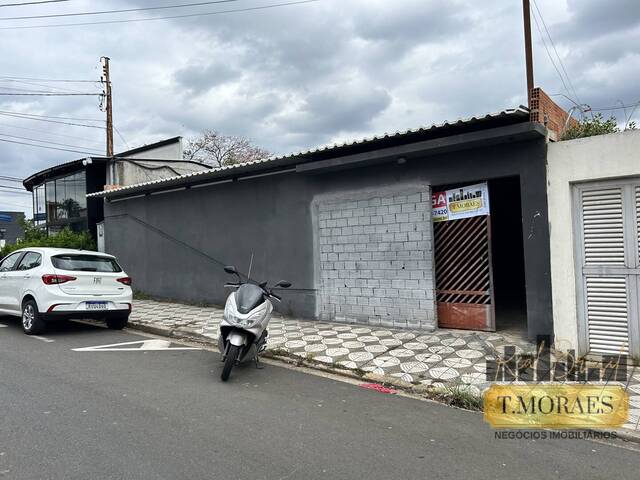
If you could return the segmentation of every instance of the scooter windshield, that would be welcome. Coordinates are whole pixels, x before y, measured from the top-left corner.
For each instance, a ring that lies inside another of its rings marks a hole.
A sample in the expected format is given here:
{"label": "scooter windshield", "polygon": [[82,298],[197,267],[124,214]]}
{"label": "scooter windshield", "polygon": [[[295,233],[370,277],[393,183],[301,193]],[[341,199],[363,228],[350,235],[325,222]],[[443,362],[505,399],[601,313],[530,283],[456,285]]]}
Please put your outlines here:
{"label": "scooter windshield", "polygon": [[243,314],[248,313],[263,302],[264,298],[264,292],[259,286],[252,284],[243,284],[238,289],[236,293],[236,305],[239,312]]}

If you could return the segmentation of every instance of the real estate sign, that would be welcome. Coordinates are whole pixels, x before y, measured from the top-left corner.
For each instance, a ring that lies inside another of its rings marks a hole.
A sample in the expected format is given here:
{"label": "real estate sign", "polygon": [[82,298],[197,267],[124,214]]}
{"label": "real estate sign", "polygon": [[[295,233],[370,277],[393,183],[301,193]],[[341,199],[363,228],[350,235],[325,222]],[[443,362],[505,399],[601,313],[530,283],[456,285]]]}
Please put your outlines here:
{"label": "real estate sign", "polygon": [[440,192],[434,192],[432,196],[432,220],[435,222],[454,220],[478,216],[489,215],[490,211],[488,189],[487,182],[467,186]]}

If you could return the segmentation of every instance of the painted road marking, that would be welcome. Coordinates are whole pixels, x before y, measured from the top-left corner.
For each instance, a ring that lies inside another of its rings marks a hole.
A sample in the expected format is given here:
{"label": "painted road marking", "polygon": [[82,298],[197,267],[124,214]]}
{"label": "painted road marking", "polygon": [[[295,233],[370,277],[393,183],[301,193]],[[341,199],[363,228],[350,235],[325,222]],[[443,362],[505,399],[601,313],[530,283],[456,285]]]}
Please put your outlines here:
{"label": "painted road marking", "polygon": [[30,337],[44,342],[49,343],[55,342],[55,340],[44,337],[33,335],[30,336]]}
{"label": "painted road marking", "polygon": [[[192,347],[171,347],[171,342],[169,341],[157,339],[153,339],[147,340],[129,342],[114,344],[96,346],[77,348],[71,350],[79,352],[95,351],[100,352],[111,351],[152,351],[169,350],[173,351],[184,350],[201,350],[200,348]],[[133,345],[138,345],[134,347]]]}
{"label": "painted road marking", "polygon": [[0,328],[7,328],[7,325],[0,323]]}

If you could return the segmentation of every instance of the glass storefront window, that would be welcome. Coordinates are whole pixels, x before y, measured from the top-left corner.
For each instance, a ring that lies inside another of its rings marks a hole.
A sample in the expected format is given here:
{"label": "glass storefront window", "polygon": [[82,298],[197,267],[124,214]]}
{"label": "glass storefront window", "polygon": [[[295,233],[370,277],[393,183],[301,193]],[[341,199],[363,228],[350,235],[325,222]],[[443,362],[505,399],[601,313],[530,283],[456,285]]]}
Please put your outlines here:
{"label": "glass storefront window", "polygon": [[47,222],[55,221],[57,219],[56,210],[56,181],[50,181],[45,183],[46,195],[46,204]]}
{"label": "glass storefront window", "polygon": [[37,187],[34,192],[34,220],[36,225],[40,225],[46,223],[46,207],[45,192],[45,188],[44,184]]}
{"label": "glass storefront window", "polygon": [[66,176],[51,180],[35,188],[33,193],[34,199],[34,219],[36,224],[41,225],[46,224],[50,234],[55,234],[66,225],[75,231],[85,230],[87,226],[86,172],[82,171]]}

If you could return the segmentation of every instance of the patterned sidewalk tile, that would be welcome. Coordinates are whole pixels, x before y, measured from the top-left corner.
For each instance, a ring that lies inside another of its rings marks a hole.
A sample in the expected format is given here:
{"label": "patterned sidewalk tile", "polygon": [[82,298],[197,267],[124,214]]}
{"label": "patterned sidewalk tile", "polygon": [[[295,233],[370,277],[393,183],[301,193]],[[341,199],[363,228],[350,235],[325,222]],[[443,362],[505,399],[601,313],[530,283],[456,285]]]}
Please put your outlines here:
{"label": "patterned sidewalk tile", "polygon": [[[475,394],[480,394],[489,384],[485,376],[487,359],[504,353],[504,346],[515,346],[518,353],[531,353],[535,351],[535,345],[516,335],[508,334],[441,329],[432,332],[403,330],[368,326],[289,319],[274,314],[269,326],[268,350],[283,350],[290,354],[328,364],[398,378],[410,383],[440,387],[449,384],[457,384]],[[148,300],[136,300],[130,320],[133,325],[150,326],[167,330],[193,334],[217,341],[219,323],[223,315],[223,309],[214,307],[203,307]],[[640,372],[637,368],[630,371],[630,380],[626,386],[630,397],[630,415],[625,428],[640,431]]]}

